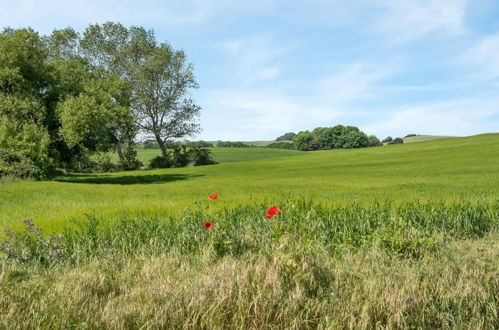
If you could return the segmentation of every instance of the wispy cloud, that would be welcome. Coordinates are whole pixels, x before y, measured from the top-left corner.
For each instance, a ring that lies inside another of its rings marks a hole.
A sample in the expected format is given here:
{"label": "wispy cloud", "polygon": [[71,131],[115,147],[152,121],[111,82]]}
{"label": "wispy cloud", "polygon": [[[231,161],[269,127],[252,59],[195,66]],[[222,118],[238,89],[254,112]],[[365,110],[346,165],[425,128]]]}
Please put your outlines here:
{"label": "wispy cloud", "polygon": [[295,48],[295,45],[281,45],[272,38],[270,34],[258,34],[252,36],[240,38],[233,40],[223,42],[219,44],[220,51],[229,56],[235,66],[233,69],[235,73],[239,74],[244,82],[248,83],[275,78],[281,73],[281,67],[279,63],[279,57],[281,57]]}
{"label": "wispy cloud", "polygon": [[499,78],[499,32],[482,38],[466,52],[464,54],[460,59],[459,64],[466,65],[474,71],[472,75],[476,78],[484,78],[487,80],[495,79]]}
{"label": "wispy cloud", "polygon": [[274,91],[265,91],[250,89],[226,89],[222,90],[210,90],[203,97],[202,102],[205,107],[217,110],[210,112],[209,116],[202,117],[202,123],[205,128],[206,139],[231,139],[235,140],[248,139],[272,139],[287,131],[297,131],[314,128],[332,122],[342,114],[338,111],[322,104],[304,103],[297,99]]}
{"label": "wispy cloud", "polygon": [[394,34],[395,40],[402,41],[406,41],[436,33],[450,35],[458,35],[465,32],[465,20],[467,0],[370,0],[383,9],[379,23],[375,28],[379,31]]}
{"label": "wispy cloud", "polygon": [[385,119],[373,124],[364,125],[363,128],[367,131],[376,134],[396,134],[402,136],[409,133],[464,136],[486,132],[498,131],[494,120],[488,122],[488,124],[484,124],[489,119],[497,118],[499,115],[499,98],[495,98],[473,98],[465,99],[421,105],[401,107],[389,110],[385,112]]}

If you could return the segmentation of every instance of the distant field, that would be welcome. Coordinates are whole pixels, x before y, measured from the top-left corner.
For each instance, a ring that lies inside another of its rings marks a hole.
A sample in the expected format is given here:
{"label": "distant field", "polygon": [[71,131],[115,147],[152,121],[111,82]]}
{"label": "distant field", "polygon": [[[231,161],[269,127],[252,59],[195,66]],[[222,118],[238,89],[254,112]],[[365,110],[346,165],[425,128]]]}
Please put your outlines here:
{"label": "distant field", "polygon": [[[277,142],[282,142],[293,143],[290,141],[239,141],[241,142],[251,146],[255,146],[259,147],[266,146],[272,143]],[[212,145],[217,145],[215,144],[219,141],[209,141],[207,142],[214,144]],[[237,141],[232,141],[235,142],[239,142]]]}
{"label": "distant field", "polygon": [[[265,148],[217,148],[209,148],[212,150],[215,160],[220,163],[225,163],[273,158],[293,156],[304,154],[300,151],[283,149]],[[161,155],[160,149],[137,149],[137,155],[139,160],[145,164],[155,157]],[[118,162],[118,157],[116,153],[111,154],[113,161]]]}
{"label": "distant field", "polygon": [[407,137],[409,138],[404,138],[404,143],[408,143],[419,142],[436,140],[454,138],[456,138],[456,136],[447,136],[427,135],[417,135],[419,136]]}

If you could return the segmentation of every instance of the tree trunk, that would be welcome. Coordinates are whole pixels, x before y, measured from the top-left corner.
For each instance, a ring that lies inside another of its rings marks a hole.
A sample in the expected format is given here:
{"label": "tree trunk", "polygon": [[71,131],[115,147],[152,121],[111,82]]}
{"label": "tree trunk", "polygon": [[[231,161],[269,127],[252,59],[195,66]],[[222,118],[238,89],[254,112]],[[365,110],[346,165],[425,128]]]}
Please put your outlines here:
{"label": "tree trunk", "polygon": [[155,134],[155,137],[161,150],[162,154],[165,159],[168,159],[168,154],[165,143],[161,138],[159,135]]}
{"label": "tree trunk", "polygon": [[124,161],[124,157],[120,143],[118,142],[116,145],[116,150],[118,154],[120,161],[121,164],[123,164],[125,160]]}

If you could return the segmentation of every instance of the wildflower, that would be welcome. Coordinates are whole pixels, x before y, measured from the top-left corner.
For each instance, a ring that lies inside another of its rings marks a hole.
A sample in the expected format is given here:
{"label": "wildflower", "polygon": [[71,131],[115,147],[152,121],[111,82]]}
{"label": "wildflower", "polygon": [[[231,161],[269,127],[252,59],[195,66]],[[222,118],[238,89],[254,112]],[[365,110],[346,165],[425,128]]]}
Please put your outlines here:
{"label": "wildflower", "polygon": [[212,228],[212,223],[210,222],[205,222],[204,221],[203,226],[209,230],[213,229]]}
{"label": "wildflower", "polygon": [[208,197],[210,200],[214,200],[218,198],[218,194],[214,193],[216,194],[213,194]]}
{"label": "wildflower", "polygon": [[280,214],[280,209],[278,207],[272,206],[274,207],[270,207],[267,211],[265,217],[269,218],[269,219],[273,217],[273,216],[278,214],[279,212]]}

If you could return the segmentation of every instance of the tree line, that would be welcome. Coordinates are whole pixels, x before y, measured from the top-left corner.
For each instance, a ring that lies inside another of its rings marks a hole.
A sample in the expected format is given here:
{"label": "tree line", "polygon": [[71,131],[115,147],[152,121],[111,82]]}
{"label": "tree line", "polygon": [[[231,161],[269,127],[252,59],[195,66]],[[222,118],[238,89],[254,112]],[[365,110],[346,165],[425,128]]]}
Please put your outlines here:
{"label": "tree line", "polygon": [[48,175],[56,168],[78,170],[96,154],[116,150],[123,169],[133,169],[139,167],[134,146],[137,135],[154,138],[166,159],[169,155],[167,142],[199,132],[198,118],[200,109],[189,93],[198,86],[194,74],[193,65],[187,62],[186,54],[181,50],[175,50],[171,45],[157,41],[153,30],[135,26],[127,28],[117,22],[89,25],[81,34],[71,28],[53,31],[50,35],[42,36],[31,28],[17,29],[6,28],[0,34],[0,175],[41,178]]}

